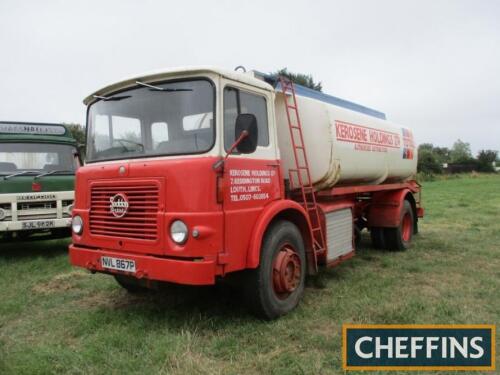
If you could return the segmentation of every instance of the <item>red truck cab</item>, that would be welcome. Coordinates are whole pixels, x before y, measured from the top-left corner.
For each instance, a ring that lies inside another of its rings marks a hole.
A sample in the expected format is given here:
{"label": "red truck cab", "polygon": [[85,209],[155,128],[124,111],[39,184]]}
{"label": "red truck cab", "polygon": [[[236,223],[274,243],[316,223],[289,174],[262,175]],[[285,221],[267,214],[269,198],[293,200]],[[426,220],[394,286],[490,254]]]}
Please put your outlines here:
{"label": "red truck cab", "polygon": [[[280,159],[275,121],[275,90],[268,83],[246,75],[209,68],[191,68],[150,74],[125,80],[104,88],[87,98],[87,164],[78,170],[76,177],[76,198],[73,213],[73,239],[70,249],[70,263],[90,270],[114,275],[120,285],[133,292],[157,282],[169,282],[194,285],[209,285],[231,273],[242,271],[242,286],[254,311],[263,318],[274,318],[288,312],[296,306],[303,292],[305,275],[316,272],[318,265],[336,263],[353,255],[357,215],[349,215],[352,247],[334,259],[328,259],[325,214],[343,208],[365,215],[357,204],[358,193],[351,191],[334,199],[329,193],[315,220],[311,215],[308,204],[296,199],[285,182]],[[417,204],[413,194],[419,191],[415,184],[404,184],[388,191],[396,204],[398,218],[403,214],[405,196],[411,207],[410,228],[405,238],[409,242],[416,226]],[[393,221],[403,234],[402,219]]]}

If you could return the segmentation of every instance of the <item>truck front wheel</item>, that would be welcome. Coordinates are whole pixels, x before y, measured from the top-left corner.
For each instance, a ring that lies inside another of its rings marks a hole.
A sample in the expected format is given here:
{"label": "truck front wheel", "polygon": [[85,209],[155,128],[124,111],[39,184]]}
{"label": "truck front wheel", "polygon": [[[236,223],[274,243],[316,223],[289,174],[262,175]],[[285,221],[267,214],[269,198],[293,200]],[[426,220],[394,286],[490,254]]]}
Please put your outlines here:
{"label": "truck front wheel", "polygon": [[251,308],[257,316],[269,320],[274,319],[291,311],[298,305],[304,290],[306,267],[306,262],[304,244],[300,231],[295,225],[287,221],[278,221],[269,228],[264,237],[263,244],[261,249],[260,264],[258,268],[248,271],[248,277],[245,283],[246,295]]}

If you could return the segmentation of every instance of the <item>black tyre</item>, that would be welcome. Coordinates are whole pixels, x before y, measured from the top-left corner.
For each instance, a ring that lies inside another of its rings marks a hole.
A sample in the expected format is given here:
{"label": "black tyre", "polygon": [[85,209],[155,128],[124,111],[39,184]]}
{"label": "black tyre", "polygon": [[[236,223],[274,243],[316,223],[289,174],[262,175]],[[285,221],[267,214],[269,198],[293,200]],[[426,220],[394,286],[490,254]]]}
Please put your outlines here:
{"label": "black tyre", "polygon": [[384,230],[386,228],[379,227],[372,227],[370,230],[371,239],[373,247],[377,249],[383,249],[387,246],[386,245]]}
{"label": "black tyre", "polygon": [[277,318],[293,310],[298,304],[303,294],[305,281],[306,267],[306,260],[303,240],[300,232],[295,225],[287,221],[277,221],[269,228],[264,237],[261,252],[259,267],[253,270],[249,270],[246,275],[245,286],[246,297],[250,307],[258,317],[268,320]]}
{"label": "black tyre", "polygon": [[395,228],[385,228],[385,240],[387,249],[392,250],[396,250],[400,251],[407,250],[410,246],[412,237],[414,232],[414,228],[415,216],[413,210],[409,201],[405,200],[401,214],[399,227]]}
{"label": "black tyre", "polygon": [[141,285],[139,280],[133,277],[122,275],[114,275],[114,277],[116,281],[122,288],[126,289],[129,293],[134,294],[138,294],[146,292],[149,290],[147,287]]}

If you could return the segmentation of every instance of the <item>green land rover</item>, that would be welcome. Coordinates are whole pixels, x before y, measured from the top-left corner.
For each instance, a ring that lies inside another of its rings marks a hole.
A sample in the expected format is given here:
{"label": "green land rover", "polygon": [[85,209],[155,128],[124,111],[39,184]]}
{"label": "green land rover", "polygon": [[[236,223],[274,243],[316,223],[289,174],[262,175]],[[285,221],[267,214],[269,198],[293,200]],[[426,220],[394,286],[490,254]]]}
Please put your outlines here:
{"label": "green land rover", "polygon": [[37,239],[48,238],[42,234],[54,237],[62,237],[70,235],[71,215],[74,198],[74,182],[75,172],[81,163],[76,141],[71,136],[66,126],[55,124],[8,122],[0,121],[0,239],[4,240],[21,239]]}

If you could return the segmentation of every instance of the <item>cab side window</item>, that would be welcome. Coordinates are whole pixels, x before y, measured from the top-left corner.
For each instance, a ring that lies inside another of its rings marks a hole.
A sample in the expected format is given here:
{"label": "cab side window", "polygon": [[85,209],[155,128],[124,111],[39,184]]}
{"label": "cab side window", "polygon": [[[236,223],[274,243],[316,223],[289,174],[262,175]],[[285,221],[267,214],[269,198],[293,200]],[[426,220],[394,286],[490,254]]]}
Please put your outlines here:
{"label": "cab side window", "polygon": [[258,128],[258,146],[262,146],[264,147],[269,145],[269,135],[266,99],[262,96],[248,93],[232,87],[226,87],[224,90],[224,142],[225,150],[228,151],[235,140],[235,124],[237,116],[244,113],[256,115]]}

